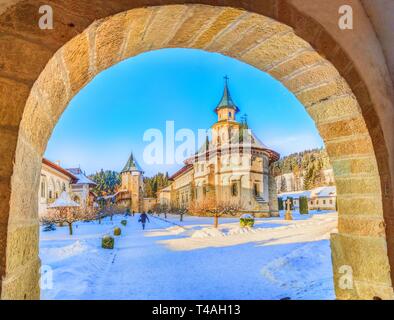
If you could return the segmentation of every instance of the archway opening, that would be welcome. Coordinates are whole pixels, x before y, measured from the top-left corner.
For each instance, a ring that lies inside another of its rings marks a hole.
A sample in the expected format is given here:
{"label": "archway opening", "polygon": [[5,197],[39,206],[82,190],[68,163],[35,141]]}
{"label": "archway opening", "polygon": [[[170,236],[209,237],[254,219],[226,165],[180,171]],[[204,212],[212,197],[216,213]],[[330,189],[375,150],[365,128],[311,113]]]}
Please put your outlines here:
{"label": "archway opening", "polygon": [[[332,239],[336,293],[338,297],[347,298],[370,297],[372,292],[389,297],[392,293],[383,212],[381,183],[372,140],[359,105],[349,86],[332,64],[317,54],[309,44],[297,36],[291,28],[266,17],[232,8],[197,5],[181,5],[136,9],[96,22],[84,32],[73,39],[54,55],[33,87],[25,108],[19,131],[11,189],[9,224],[16,228],[8,228],[5,274],[10,281],[3,281],[2,297],[37,297],[37,290],[39,261],[37,257],[37,212],[35,202],[37,195],[31,190],[38,190],[39,180],[39,171],[45,146],[58,119],[72,97],[99,72],[124,59],[142,52],[168,47],[198,48],[218,52],[237,58],[271,74],[293,92],[307,109],[325,142],[333,165],[338,189],[339,231]],[[353,288],[342,289],[337,283],[341,266],[350,266],[353,270]],[[24,248],[28,242],[31,247],[29,255],[22,258],[28,271],[15,277],[11,276],[20,264],[20,256],[15,248]],[[17,224],[27,218],[32,222],[19,229]],[[24,212],[25,218],[21,220],[19,212]],[[208,16],[210,23],[206,23]]]}
{"label": "archway opening", "polygon": [[[334,299],[334,290],[329,236],[337,229],[336,197],[332,168],[315,124],[301,103],[279,82],[257,69],[234,59],[200,50],[180,49],[166,49],[143,54],[120,63],[97,76],[70,103],[55,128],[44,156],[47,160],[61,159],[58,165],[73,174],[77,165],[84,176],[81,181],[73,181],[69,176],[63,177],[74,202],[81,203],[77,193],[87,178],[94,182],[89,189],[100,208],[92,218],[89,211],[76,222],[71,236],[67,225],[47,230],[52,213],[50,207],[40,215],[47,218],[41,229],[40,256],[43,264],[53,272],[53,287],[40,291],[43,299],[147,299],[215,299]],[[237,124],[245,125],[254,140],[250,152],[238,150],[226,152],[229,130]],[[122,236],[115,238],[115,253],[100,248],[102,236],[118,226],[122,229]],[[236,212],[220,214],[215,228],[215,217],[203,209],[212,198],[215,191],[215,207],[236,207]],[[220,150],[221,154],[193,160],[193,156],[206,147],[207,138],[209,151]],[[144,210],[150,219],[143,234],[137,219]],[[243,225],[239,218],[251,215],[255,220],[253,227]],[[291,200],[292,221],[285,221],[286,202]],[[304,197],[307,202],[307,210],[300,214],[300,202]],[[117,258],[108,269],[105,265],[114,253]],[[240,274],[248,274],[239,286],[235,285]],[[41,176],[49,178],[50,172],[43,166]],[[216,269],[219,264],[224,271],[218,279]],[[96,276],[97,267],[108,271]],[[218,105],[225,107],[223,112],[215,112]],[[238,264],[229,263],[236,255]],[[304,272],[311,275],[308,279],[301,277]],[[215,136],[221,137],[220,143],[215,144]],[[215,176],[213,183],[209,177],[211,171]],[[142,197],[135,197],[136,189]],[[162,290],[155,290],[159,282]],[[190,291],[192,285],[200,289]],[[178,275],[183,280],[173,281]]]}

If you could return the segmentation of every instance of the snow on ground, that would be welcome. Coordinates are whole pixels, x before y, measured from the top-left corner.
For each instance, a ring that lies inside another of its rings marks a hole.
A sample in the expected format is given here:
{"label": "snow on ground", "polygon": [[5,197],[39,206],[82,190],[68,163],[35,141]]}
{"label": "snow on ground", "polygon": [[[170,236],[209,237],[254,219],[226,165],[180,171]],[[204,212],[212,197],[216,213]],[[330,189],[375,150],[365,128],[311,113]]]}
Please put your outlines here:
{"label": "snow on ground", "polygon": [[[165,221],[163,215],[151,218],[145,232],[138,222],[138,215],[127,218],[129,224],[125,227],[121,226],[120,221],[125,218],[121,216],[114,217],[114,221],[106,219],[101,222],[77,223],[74,229],[74,235],[69,237],[67,226],[51,232],[41,232],[40,253],[42,264],[50,267],[53,271],[53,289],[42,289],[42,299],[167,299],[171,300],[184,299],[280,299],[288,297],[292,299],[334,299],[329,234],[334,232],[337,225],[337,214],[332,212],[312,212],[308,217],[294,213],[294,221],[283,221],[283,211],[280,218],[257,219],[255,229],[244,229],[239,227],[239,218],[221,218],[218,231],[212,228],[214,219],[184,216],[184,222],[180,222],[178,216],[169,215]],[[105,250],[101,248],[101,237],[106,234],[111,234],[115,226],[122,227],[122,235],[115,238],[115,250]]]}

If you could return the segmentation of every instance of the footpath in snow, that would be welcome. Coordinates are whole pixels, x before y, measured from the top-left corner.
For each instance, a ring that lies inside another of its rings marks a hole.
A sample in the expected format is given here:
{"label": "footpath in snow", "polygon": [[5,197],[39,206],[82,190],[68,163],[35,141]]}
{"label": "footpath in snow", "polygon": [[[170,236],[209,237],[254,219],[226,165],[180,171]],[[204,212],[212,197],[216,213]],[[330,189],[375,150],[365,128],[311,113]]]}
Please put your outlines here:
{"label": "footpath in snow", "polygon": [[[255,228],[250,230],[239,228],[239,219],[220,219],[220,226],[218,230],[212,228],[213,218],[186,217],[184,222],[179,222],[179,217],[169,215],[165,221],[162,217],[151,217],[145,232],[138,222],[138,215],[127,218],[129,224],[124,228],[120,223],[124,216],[115,216],[113,222],[106,218],[101,224],[94,222],[76,224],[73,237],[68,235],[68,228],[64,227],[51,232],[41,232],[40,253],[42,264],[53,269],[53,288],[42,290],[42,299],[151,299],[156,300],[167,299],[171,300],[184,299],[280,299],[284,298],[299,299],[334,299],[329,235],[334,232],[337,225],[337,214],[324,212],[305,217],[295,214],[295,221],[287,222],[283,218],[257,219]],[[115,250],[105,250],[101,248],[101,237],[105,234],[111,234],[115,226],[122,227],[122,235],[115,238]]]}

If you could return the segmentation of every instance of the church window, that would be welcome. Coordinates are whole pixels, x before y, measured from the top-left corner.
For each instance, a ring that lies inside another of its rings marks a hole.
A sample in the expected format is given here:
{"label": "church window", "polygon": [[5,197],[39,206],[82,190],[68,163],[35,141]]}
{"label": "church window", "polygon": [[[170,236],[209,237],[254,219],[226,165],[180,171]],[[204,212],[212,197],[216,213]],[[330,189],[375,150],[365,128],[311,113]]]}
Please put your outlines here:
{"label": "church window", "polygon": [[66,186],[64,182],[63,181],[62,187],[62,191],[66,191]]}
{"label": "church window", "polygon": [[238,187],[237,183],[233,183],[231,189],[232,196],[234,197],[238,196]]}
{"label": "church window", "polygon": [[203,196],[205,197],[207,193],[207,188],[204,184],[203,189]]}
{"label": "church window", "polygon": [[254,194],[256,197],[259,196],[259,192],[258,185],[256,182],[254,185]]}
{"label": "church window", "polygon": [[41,197],[44,198],[46,197],[45,182],[46,181],[42,181],[41,184]]}
{"label": "church window", "polygon": [[52,190],[49,190],[48,196],[50,200],[51,198],[52,200]]}

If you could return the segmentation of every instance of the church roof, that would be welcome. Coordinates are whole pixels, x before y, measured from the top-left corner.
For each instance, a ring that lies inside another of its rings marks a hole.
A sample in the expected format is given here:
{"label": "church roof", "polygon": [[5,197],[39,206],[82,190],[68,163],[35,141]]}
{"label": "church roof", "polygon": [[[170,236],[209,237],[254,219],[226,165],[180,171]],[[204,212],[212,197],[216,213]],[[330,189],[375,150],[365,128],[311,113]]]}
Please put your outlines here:
{"label": "church roof", "polygon": [[239,109],[234,102],[231,96],[230,89],[229,91],[228,81],[229,79],[226,75],[225,80],[225,85],[223,95],[218,105],[215,110],[216,114],[220,109],[227,108],[231,108],[235,110],[237,112],[239,112]]}
{"label": "church roof", "polygon": [[82,171],[80,168],[70,168],[66,170],[74,175],[77,178],[74,184],[78,184],[80,185],[87,184],[92,186],[96,186],[97,184],[86,176]]}
{"label": "church roof", "polygon": [[121,173],[137,171],[139,172],[143,172],[142,168],[139,165],[135,159],[133,153],[131,153],[129,158],[124,168]]}

